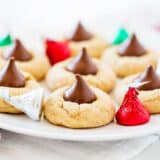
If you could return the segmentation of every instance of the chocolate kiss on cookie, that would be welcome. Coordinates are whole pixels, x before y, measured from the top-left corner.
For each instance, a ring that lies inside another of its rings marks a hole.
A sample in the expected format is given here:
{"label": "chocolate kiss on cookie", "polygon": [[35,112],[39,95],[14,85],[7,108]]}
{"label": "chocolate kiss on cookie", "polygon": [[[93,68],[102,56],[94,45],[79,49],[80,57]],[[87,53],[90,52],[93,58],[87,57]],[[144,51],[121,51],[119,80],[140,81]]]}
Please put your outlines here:
{"label": "chocolate kiss on cookie", "polygon": [[141,56],[145,54],[146,52],[146,51],[142,45],[140,43],[137,38],[135,34],[134,34],[129,38],[131,39],[126,40],[120,47],[118,51],[118,54],[121,56]]}
{"label": "chocolate kiss on cookie", "polygon": [[10,58],[9,62],[7,64],[0,72],[0,86],[13,87],[24,87],[25,85],[25,78],[22,73],[18,70],[15,64],[14,58]]}
{"label": "chocolate kiss on cookie", "polygon": [[87,53],[86,49],[84,48],[83,48],[80,54],[77,55],[66,67],[67,70],[71,72],[76,73],[83,75],[87,75],[90,74],[94,75],[96,74],[98,70],[96,66],[92,61],[92,60]]}
{"label": "chocolate kiss on cookie", "polygon": [[27,51],[23,45],[20,40],[16,40],[14,45],[9,48],[5,53],[4,51],[4,58],[9,59],[10,57],[14,57],[16,59],[14,60],[23,61],[28,61],[32,59],[32,55]]}
{"label": "chocolate kiss on cookie", "polygon": [[96,96],[86,83],[80,75],[76,75],[76,80],[74,84],[68,89],[65,92],[63,98],[64,96],[64,100],[79,103],[77,104],[87,103],[91,103],[97,99]]}
{"label": "chocolate kiss on cookie", "polygon": [[138,87],[137,88],[137,89],[142,90],[151,90],[160,88],[160,76],[158,75],[157,74],[151,65],[149,65],[145,71],[145,72],[141,74],[141,75],[137,77],[136,82],[146,82],[146,83],[141,85]]}
{"label": "chocolate kiss on cookie", "polygon": [[79,22],[76,28],[76,29],[73,34],[71,38],[70,39],[70,40],[75,41],[82,41],[91,39],[93,35],[86,30],[83,25]]}

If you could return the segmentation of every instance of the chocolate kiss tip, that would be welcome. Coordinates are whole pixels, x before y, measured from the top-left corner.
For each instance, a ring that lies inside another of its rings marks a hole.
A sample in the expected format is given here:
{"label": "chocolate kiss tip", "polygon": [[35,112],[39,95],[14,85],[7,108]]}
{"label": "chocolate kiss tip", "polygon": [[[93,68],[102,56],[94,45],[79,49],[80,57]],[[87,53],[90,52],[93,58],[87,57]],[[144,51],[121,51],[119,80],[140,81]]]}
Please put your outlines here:
{"label": "chocolate kiss tip", "polygon": [[83,81],[84,81],[82,77],[78,74],[75,75],[76,81],[80,81],[78,82]]}
{"label": "chocolate kiss tip", "polygon": [[32,55],[27,51],[19,39],[16,39],[15,42],[15,44],[10,47],[5,53],[4,51],[4,58],[9,59],[10,57],[14,57],[16,59],[14,60],[24,61],[28,61],[32,59]]}
{"label": "chocolate kiss tip", "polygon": [[10,57],[8,62],[8,66],[10,66],[9,69],[12,65],[15,66],[15,58],[14,57]]}
{"label": "chocolate kiss tip", "polygon": [[82,49],[82,53],[85,54],[87,53],[86,48],[84,46]]}
{"label": "chocolate kiss tip", "polygon": [[20,40],[18,39],[16,39],[15,42],[17,44],[21,44]]}
{"label": "chocolate kiss tip", "polygon": [[10,57],[9,59],[10,61],[14,61],[16,59],[14,57]]}
{"label": "chocolate kiss tip", "polygon": [[137,95],[139,94],[136,88],[132,87],[129,87],[128,92],[127,91],[128,95],[130,95],[129,97],[133,97],[131,95],[136,96]]}
{"label": "chocolate kiss tip", "polygon": [[136,40],[137,39],[135,33],[133,33],[131,37],[132,40]]}
{"label": "chocolate kiss tip", "polygon": [[147,76],[152,77],[154,75],[156,75],[157,76],[155,71],[154,70],[153,66],[152,65],[148,65],[144,73],[146,73]]}
{"label": "chocolate kiss tip", "polygon": [[70,39],[70,40],[75,41],[79,41],[88,40],[92,38],[92,34],[85,29],[81,22],[80,21],[77,25],[77,26],[71,38]]}
{"label": "chocolate kiss tip", "polygon": [[75,79],[76,77],[76,79],[75,83],[68,89],[65,91],[64,96],[63,95],[64,100],[78,103],[78,104],[87,103],[91,103],[97,99],[96,96],[86,83],[80,75],[76,75]]}
{"label": "chocolate kiss tip", "polygon": [[142,86],[136,87],[140,90],[148,90],[159,89],[160,87],[160,77],[155,71],[154,69],[150,64],[145,71],[139,76],[137,77],[136,81],[139,82],[143,82],[148,81],[148,83],[144,84],[140,85]]}
{"label": "chocolate kiss tip", "polygon": [[133,33],[130,38],[131,39],[129,39],[122,44],[119,49],[119,55],[122,56],[141,56],[145,54],[146,52],[144,48],[140,43],[137,38],[135,34]]}
{"label": "chocolate kiss tip", "polygon": [[154,71],[154,69],[152,65],[148,65],[146,70],[150,71]]}
{"label": "chocolate kiss tip", "polygon": [[81,53],[76,56],[66,67],[67,70],[74,73],[83,75],[87,75],[91,74],[94,75],[96,74],[98,70],[97,67],[92,60],[87,53],[87,52],[86,48],[82,48],[82,49]]}
{"label": "chocolate kiss tip", "polygon": [[90,59],[90,58],[85,47],[83,47],[81,52],[80,55],[82,58],[83,59],[87,59],[85,58],[89,59]]}
{"label": "chocolate kiss tip", "polygon": [[0,75],[0,86],[11,87],[24,87],[25,85],[25,79],[23,75],[17,68],[15,64],[15,61],[13,57],[11,57],[8,62],[6,66],[1,70]]}

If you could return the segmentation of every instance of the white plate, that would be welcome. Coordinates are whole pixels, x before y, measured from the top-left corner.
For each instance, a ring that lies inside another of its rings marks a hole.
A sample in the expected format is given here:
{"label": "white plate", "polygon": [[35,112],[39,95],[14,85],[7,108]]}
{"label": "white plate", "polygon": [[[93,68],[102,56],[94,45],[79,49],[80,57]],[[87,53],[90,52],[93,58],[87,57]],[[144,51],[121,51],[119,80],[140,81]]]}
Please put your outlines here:
{"label": "white plate", "polygon": [[160,115],[156,115],[152,116],[150,122],[144,125],[128,127],[118,125],[115,123],[99,128],[89,129],[69,129],[52,125],[46,121],[36,122],[23,115],[14,115],[16,116],[5,114],[0,114],[0,128],[19,133],[27,135],[35,136],[39,137],[56,139],[61,140],[85,141],[108,141],[119,140],[144,136],[152,134],[157,133],[160,131]]}

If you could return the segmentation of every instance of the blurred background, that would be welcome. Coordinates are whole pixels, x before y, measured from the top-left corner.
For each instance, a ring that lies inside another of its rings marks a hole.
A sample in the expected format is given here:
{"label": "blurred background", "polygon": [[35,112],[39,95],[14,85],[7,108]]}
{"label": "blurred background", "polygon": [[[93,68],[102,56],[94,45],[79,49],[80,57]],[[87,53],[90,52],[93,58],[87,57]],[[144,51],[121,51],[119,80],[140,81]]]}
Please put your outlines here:
{"label": "blurred background", "polygon": [[[158,33],[160,29],[160,0],[123,0],[119,1],[115,0],[0,0],[1,4],[0,13],[0,32],[7,30],[17,37],[22,37],[28,44],[30,40],[34,42],[41,37],[54,37],[61,33],[67,33],[72,30],[72,29],[79,20],[83,21],[85,25],[92,30],[101,33],[104,37],[108,39],[112,39],[113,35],[116,31],[118,27],[122,26],[126,27],[130,31],[139,32],[139,36],[143,38],[143,35],[147,33],[147,37],[149,37],[158,38],[151,33]],[[145,37],[144,43],[150,43],[148,39],[147,42]],[[30,43],[35,46],[39,44],[34,43]]]}

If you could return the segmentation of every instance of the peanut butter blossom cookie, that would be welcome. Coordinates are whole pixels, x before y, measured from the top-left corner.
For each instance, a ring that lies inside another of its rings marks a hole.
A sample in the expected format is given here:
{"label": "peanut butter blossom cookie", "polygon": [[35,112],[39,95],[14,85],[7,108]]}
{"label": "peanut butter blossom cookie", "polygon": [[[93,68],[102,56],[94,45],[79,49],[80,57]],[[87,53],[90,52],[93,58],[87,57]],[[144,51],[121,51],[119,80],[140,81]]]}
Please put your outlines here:
{"label": "peanut butter blossom cookie", "polygon": [[[12,96],[18,96],[28,92],[38,87],[40,87],[39,86],[35,80],[33,79],[31,75],[25,72],[22,73],[17,67],[16,67],[14,58],[10,58],[9,60],[2,70],[1,69],[0,76],[0,90],[5,88],[9,90],[9,95]],[[21,111],[15,108],[11,105],[9,104],[1,98],[0,99],[0,112],[15,113],[21,113]]]}
{"label": "peanut butter blossom cookie", "polygon": [[75,57],[74,58],[70,58],[62,62],[55,64],[48,72],[47,77],[46,75],[46,80],[48,87],[52,90],[54,90],[61,87],[68,86],[72,85],[75,80],[75,74],[79,74],[82,75],[86,82],[89,84],[108,92],[112,90],[114,88],[116,81],[116,77],[113,71],[105,64],[104,63],[102,64],[99,60],[91,58],[88,54],[88,49],[87,51],[84,47],[79,54]]}
{"label": "peanut butter blossom cookie", "polygon": [[109,123],[113,120],[115,112],[115,108],[111,100],[108,95],[99,89],[94,87],[88,86],[88,85],[83,79],[80,75],[76,75],[75,81],[72,85],[68,87],[64,87],[54,91],[45,101],[44,104],[44,111],[46,119],[50,122],[56,125],[59,125],[71,128],[88,128],[97,127],[105,125]]}
{"label": "peanut butter blossom cookie", "polygon": [[108,46],[107,42],[97,35],[93,33],[91,33],[85,29],[83,25],[80,23],[79,22],[75,30],[70,38],[67,38],[68,43],[69,41],[69,46],[71,50],[71,55],[74,56],[78,54],[81,50],[82,47],[86,47],[88,51],[88,54],[92,57],[98,58],[101,57],[102,53],[106,48]]}
{"label": "peanut butter blossom cookie", "polygon": [[103,55],[102,57],[102,61],[105,63],[109,64],[111,67],[115,72],[117,76],[121,77],[125,77],[129,75],[144,71],[148,64],[150,64],[154,67],[156,67],[158,59],[158,57],[157,53],[151,50],[145,49],[142,45],[137,38],[135,34],[132,34],[130,38],[126,40],[123,44],[117,47],[112,47],[106,50]]}
{"label": "peanut butter blossom cookie", "polygon": [[160,113],[160,74],[159,76],[151,65],[149,66],[148,66],[144,72],[139,74],[133,75],[130,76],[121,81],[115,90],[114,96],[115,94],[115,98],[119,103],[122,101],[122,97],[124,94],[126,90],[129,85],[135,85],[138,91],[139,91],[139,95],[138,96],[141,101],[147,110],[151,113]]}
{"label": "peanut butter blossom cookie", "polygon": [[22,70],[31,74],[38,80],[43,79],[47,71],[48,70],[50,65],[48,60],[45,56],[41,55],[34,54],[34,53],[30,51],[25,48],[20,40],[15,40],[15,43],[3,51],[0,55],[1,56],[0,61],[0,68],[2,68],[7,62],[7,61],[10,57],[14,57],[16,61],[17,67]]}

